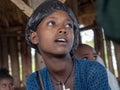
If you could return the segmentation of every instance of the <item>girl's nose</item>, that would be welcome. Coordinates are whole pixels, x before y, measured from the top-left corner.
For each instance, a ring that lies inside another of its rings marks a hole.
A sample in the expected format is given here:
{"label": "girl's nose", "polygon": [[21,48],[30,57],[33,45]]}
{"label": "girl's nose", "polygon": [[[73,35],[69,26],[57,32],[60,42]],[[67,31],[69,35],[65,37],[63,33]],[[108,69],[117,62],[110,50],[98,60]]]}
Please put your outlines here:
{"label": "girl's nose", "polygon": [[58,31],[60,32],[58,33],[63,34],[67,34],[66,30],[62,29]]}

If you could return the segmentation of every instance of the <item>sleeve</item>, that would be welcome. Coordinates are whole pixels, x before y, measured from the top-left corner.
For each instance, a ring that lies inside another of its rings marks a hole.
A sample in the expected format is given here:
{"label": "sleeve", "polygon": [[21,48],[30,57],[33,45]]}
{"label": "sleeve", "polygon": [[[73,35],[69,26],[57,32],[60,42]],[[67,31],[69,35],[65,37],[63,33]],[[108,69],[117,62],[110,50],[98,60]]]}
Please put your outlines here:
{"label": "sleeve", "polygon": [[39,85],[38,87],[38,82],[36,76],[36,75],[37,74],[33,73],[27,78],[26,83],[26,90],[40,90]]}
{"label": "sleeve", "polygon": [[87,75],[87,84],[89,89],[87,90],[111,90],[110,87],[108,83],[108,77],[106,71],[106,69],[100,64],[96,62],[93,63],[95,64],[89,65],[88,75],[87,73],[88,77]]}

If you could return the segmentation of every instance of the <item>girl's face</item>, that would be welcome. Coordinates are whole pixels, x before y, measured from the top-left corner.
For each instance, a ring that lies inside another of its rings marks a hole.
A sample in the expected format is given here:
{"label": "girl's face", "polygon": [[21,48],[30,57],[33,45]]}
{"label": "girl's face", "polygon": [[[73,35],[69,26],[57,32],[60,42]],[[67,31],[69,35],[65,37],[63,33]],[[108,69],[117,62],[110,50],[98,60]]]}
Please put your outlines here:
{"label": "girl's face", "polygon": [[85,46],[78,48],[76,54],[77,57],[81,59],[88,60],[96,60],[97,55],[95,49],[89,46]]}
{"label": "girl's face", "polygon": [[39,25],[38,24],[37,31],[35,32],[31,32],[31,39],[32,43],[37,44],[41,54],[46,54],[57,55],[57,56],[61,55],[65,55],[69,53],[70,52],[73,45],[74,38],[73,27],[73,22],[66,12],[61,10],[57,10],[57,11],[48,16],[43,19]]}
{"label": "girl's face", "polygon": [[5,79],[1,79],[0,82],[0,90],[14,90],[13,83],[13,79],[7,78],[3,78]]}

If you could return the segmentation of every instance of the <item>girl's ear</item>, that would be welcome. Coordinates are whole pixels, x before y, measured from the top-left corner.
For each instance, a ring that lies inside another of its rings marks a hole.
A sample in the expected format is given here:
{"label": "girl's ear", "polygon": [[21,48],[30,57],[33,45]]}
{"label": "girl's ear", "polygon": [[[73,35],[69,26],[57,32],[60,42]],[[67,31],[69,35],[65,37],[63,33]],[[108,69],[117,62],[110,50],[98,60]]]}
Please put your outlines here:
{"label": "girl's ear", "polygon": [[38,39],[37,32],[31,31],[30,34],[30,41],[34,44],[38,44]]}

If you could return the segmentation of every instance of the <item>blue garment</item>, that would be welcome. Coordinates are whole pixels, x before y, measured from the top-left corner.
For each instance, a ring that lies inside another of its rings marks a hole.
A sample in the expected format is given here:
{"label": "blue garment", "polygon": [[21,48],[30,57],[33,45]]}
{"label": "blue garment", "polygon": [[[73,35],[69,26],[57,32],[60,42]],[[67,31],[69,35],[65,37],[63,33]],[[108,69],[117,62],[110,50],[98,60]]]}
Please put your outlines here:
{"label": "blue garment", "polygon": [[[75,88],[72,90],[111,90],[108,84],[108,79],[106,71],[104,67],[100,64],[96,62],[92,61],[85,60],[81,60],[75,59],[74,62],[75,67],[74,71],[75,69],[74,73],[75,77],[74,78],[74,84],[73,88]],[[49,74],[47,68],[43,68],[45,69],[40,70],[40,72],[44,86],[45,90],[55,90],[53,85]],[[36,73],[32,73],[27,79],[26,84],[26,90],[40,90],[40,89],[39,86],[40,88],[37,78]]]}

